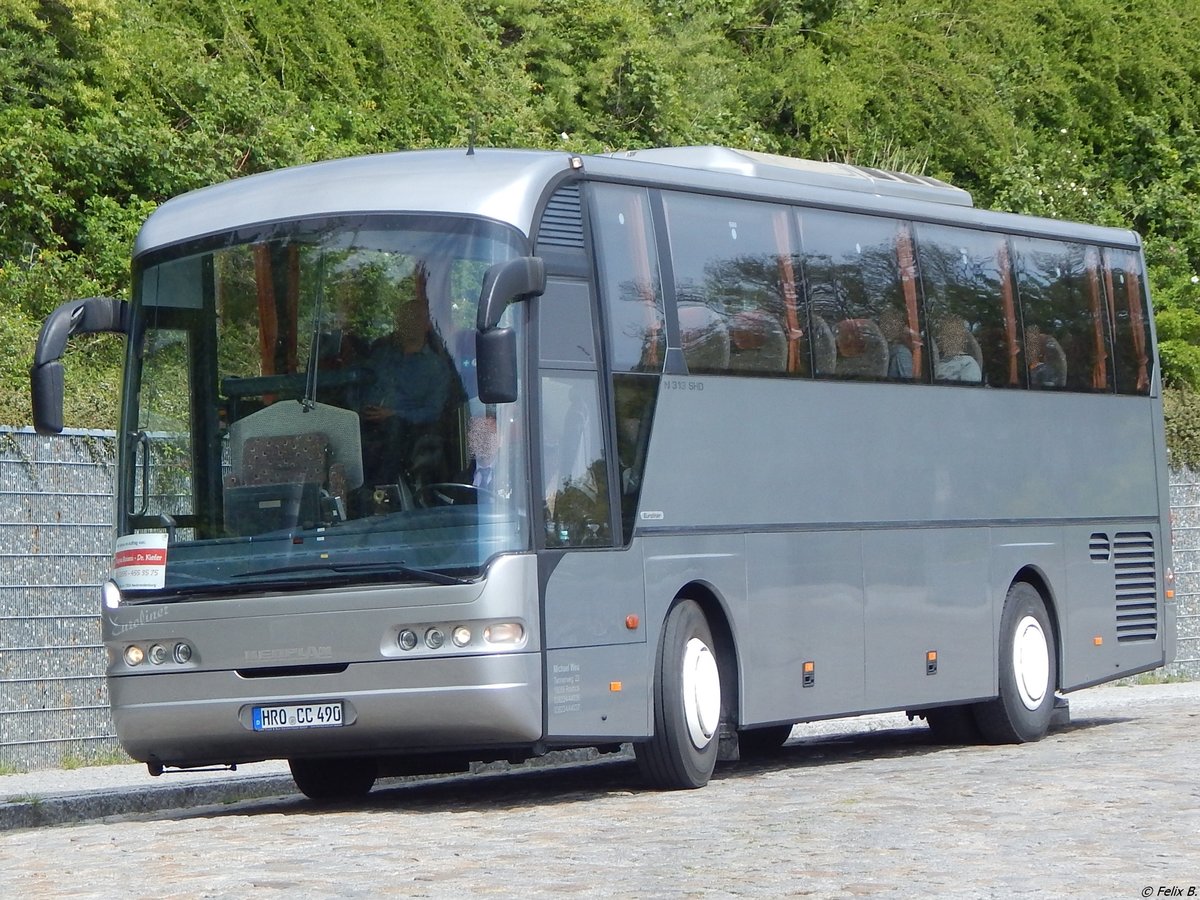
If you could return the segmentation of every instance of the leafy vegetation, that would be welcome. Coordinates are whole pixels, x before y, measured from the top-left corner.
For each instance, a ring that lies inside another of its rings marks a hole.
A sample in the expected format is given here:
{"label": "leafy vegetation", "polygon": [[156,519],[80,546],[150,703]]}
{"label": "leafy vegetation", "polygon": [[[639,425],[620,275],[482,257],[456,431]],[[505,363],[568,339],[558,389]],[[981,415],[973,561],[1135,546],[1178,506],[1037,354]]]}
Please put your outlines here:
{"label": "leafy vegetation", "polygon": [[[1200,26],[1200,0],[994,0],[986,5],[944,0],[426,0],[326,0],[0,0],[0,341],[0,422],[28,422],[27,369],[39,322],[59,301],[76,296],[128,293],[128,253],[140,222],[164,198],[205,184],[315,159],[403,148],[466,144],[553,147],[583,152],[673,144],[714,143],[923,172],[968,188],[981,206],[1137,228],[1145,237],[1167,378],[1178,387],[1200,388],[1200,60],[1193,48]],[[68,425],[111,428],[119,378],[119,340],[98,338],[71,344]]]}

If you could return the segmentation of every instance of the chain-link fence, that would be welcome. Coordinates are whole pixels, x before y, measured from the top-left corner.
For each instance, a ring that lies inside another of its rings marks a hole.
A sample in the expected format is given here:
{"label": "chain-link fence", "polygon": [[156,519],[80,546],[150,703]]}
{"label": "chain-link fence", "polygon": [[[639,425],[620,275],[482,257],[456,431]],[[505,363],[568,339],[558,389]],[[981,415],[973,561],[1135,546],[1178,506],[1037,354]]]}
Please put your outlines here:
{"label": "chain-link fence", "polygon": [[[111,433],[71,431],[59,438],[43,438],[26,429],[0,432],[0,770],[58,766],[75,759],[85,762],[117,756],[118,749],[107,707],[104,649],[99,641],[98,586],[107,573],[111,557],[115,442]],[[1175,517],[1175,567],[1180,608],[1177,660],[1166,675],[1200,679],[1200,474],[1181,472],[1172,477],[1171,500]]]}

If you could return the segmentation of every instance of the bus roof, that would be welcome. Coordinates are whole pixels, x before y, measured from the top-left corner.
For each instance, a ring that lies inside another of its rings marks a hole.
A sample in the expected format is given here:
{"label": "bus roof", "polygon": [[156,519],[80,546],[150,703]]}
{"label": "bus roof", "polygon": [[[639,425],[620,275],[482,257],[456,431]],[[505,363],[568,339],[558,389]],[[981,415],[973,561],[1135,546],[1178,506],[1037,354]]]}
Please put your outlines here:
{"label": "bus roof", "polygon": [[1050,235],[1139,248],[1140,240],[1130,231],[974,209],[970,194],[936,179],[836,163],[818,162],[755,152],[710,146],[640,150],[599,156],[582,156],[560,151],[477,149],[416,150],[339,159],[252,175],[191,192],[167,201],[146,221],[135,243],[134,256],[207,236],[270,223],[313,217],[399,212],[427,212],[479,216],[507,224],[529,236],[547,191],[572,173],[603,180],[772,199],[1031,234]]}

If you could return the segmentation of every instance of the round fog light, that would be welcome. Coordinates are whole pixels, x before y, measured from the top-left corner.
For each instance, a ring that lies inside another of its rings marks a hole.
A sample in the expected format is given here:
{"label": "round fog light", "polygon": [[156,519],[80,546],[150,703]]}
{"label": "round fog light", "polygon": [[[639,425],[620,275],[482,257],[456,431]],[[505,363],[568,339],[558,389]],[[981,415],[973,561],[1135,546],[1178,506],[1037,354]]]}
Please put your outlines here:
{"label": "round fog light", "polygon": [[145,656],[143,651],[139,645],[128,645],[123,652],[123,657],[126,664],[132,667],[140,665],[144,660]]}
{"label": "round fog light", "polygon": [[398,644],[400,648],[406,651],[412,650],[417,646],[418,638],[416,634],[411,630],[405,629],[400,632],[397,639]]}
{"label": "round fog light", "polygon": [[452,639],[455,645],[459,647],[464,647],[470,643],[472,635],[470,629],[464,626],[457,626],[452,633]]}
{"label": "round fog light", "polygon": [[179,642],[174,646],[173,658],[177,664],[184,664],[190,661],[193,655],[193,651],[190,645],[185,642]]}
{"label": "round fog light", "polygon": [[428,648],[436,650],[443,647],[445,636],[438,628],[430,628],[425,635],[425,642]]}
{"label": "round fog light", "polygon": [[160,644],[155,644],[150,647],[149,654],[150,662],[155,665],[160,665],[166,662],[168,656],[166,648]]}

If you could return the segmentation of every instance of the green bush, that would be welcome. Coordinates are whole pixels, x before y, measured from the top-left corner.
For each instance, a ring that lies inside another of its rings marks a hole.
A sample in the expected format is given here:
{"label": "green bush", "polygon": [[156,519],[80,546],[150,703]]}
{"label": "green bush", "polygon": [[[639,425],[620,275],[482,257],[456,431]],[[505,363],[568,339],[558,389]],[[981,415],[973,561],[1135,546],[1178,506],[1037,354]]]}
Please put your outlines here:
{"label": "green bush", "polygon": [[1164,392],[1164,411],[1167,446],[1170,456],[1170,463],[1173,468],[1182,467],[1200,471],[1200,394],[1190,389],[1174,388]]}
{"label": "green bush", "polygon": [[[984,5],[945,0],[853,2],[778,0],[393,0],[0,0],[0,332],[11,351],[0,367],[0,417],[27,416],[26,370],[37,324],[59,301],[92,294],[128,296],[128,254],[138,223],[165,198],[206,184],[316,159],[416,147],[477,144],[590,151],[713,142],[908,170],[941,177],[972,191],[979,206],[1135,228],[1145,236],[1167,382],[1200,388],[1200,56],[1200,0],[998,0]],[[110,368],[118,365],[112,345],[99,341],[73,352],[68,366],[101,367],[96,376],[71,380],[68,425],[93,428],[111,422]]]}

